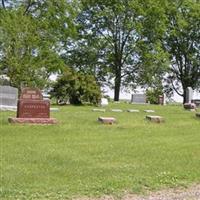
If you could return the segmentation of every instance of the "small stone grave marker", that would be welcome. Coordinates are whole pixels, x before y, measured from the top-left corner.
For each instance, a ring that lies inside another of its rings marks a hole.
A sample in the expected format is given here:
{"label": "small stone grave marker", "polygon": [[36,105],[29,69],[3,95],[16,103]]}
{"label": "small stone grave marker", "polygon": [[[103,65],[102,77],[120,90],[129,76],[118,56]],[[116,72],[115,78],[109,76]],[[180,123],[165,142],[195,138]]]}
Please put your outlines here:
{"label": "small stone grave marker", "polygon": [[156,111],[152,110],[144,110],[144,112],[149,113],[154,113]]}
{"label": "small stone grave marker", "polygon": [[116,122],[116,119],[112,117],[100,117],[99,116],[98,121],[104,124],[111,124],[111,125]]}
{"label": "small stone grave marker", "polygon": [[160,116],[155,116],[147,115],[146,118],[148,120],[152,122],[159,123],[160,123],[164,122],[164,118]]}
{"label": "small stone grave marker", "polygon": [[59,108],[50,108],[50,111],[53,112],[58,112],[59,110]]}
{"label": "small stone grave marker", "polygon": [[106,112],[106,110],[104,109],[94,109],[91,111],[96,112]]}
{"label": "small stone grave marker", "polygon": [[140,110],[130,109],[128,110],[127,111],[127,112],[136,113],[140,112],[138,111]]}
{"label": "small stone grave marker", "polygon": [[112,112],[123,112],[123,110],[119,109],[111,109]]}

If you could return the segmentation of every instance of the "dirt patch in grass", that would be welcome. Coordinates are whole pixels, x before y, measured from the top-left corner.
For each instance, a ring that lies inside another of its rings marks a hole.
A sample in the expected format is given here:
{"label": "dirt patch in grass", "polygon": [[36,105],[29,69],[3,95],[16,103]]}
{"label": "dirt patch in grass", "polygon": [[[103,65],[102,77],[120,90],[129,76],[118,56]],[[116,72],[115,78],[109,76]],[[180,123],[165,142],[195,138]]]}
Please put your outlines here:
{"label": "dirt patch in grass", "polygon": [[[180,188],[163,190],[155,192],[150,192],[146,195],[144,196],[140,195],[142,196],[131,194],[127,194],[122,197],[121,200],[200,200],[200,183],[199,185],[195,185],[188,188]],[[115,200],[117,199],[111,196],[104,196],[98,199],[92,198],[79,198],[75,200]]]}

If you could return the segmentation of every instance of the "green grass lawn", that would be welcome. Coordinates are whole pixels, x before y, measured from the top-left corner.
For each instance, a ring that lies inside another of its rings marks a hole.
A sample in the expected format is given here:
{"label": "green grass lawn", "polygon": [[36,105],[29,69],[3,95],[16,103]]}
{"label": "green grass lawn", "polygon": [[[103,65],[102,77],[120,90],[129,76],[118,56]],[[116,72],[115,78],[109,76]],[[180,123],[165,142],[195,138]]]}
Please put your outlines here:
{"label": "green grass lawn", "polygon": [[[186,186],[193,183],[200,183],[200,119],[195,118],[193,112],[184,111],[181,106],[164,106],[134,105],[122,103],[120,104],[111,104],[107,109],[113,108],[128,109],[140,109],[141,113],[114,113],[110,112],[102,113],[92,112],[93,107],[89,106],[68,106],[60,107],[60,111],[52,113],[52,117],[56,117],[59,122],[58,125],[43,126],[29,125],[12,125],[7,123],[7,118],[16,114],[9,112],[0,112],[0,199],[61,199],[84,196],[100,196],[105,194],[109,194],[119,196],[125,191],[137,193],[169,187]],[[155,109],[156,115],[160,115],[164,117],[166,121],[164,124],[156,124],[148,122],[144,119],[147,114],[142,111],[145,109]],[[97,122],[98,116],[112,116],[117,118],[117,124],[113,125],[104,125]]]}

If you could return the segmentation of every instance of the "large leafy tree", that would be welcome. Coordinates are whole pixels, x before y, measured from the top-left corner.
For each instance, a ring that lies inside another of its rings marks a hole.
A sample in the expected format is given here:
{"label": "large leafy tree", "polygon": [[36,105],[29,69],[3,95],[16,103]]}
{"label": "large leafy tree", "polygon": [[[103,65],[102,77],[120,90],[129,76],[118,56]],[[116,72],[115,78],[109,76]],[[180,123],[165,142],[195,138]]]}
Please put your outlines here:
{"label": "large leafy tree", "polygon": [[60,41],[74,34],[74,30],[72,21],[74,13],[71,5],[64,0],[58,2],[51,0],[36,1],[28,0],[26,1],[2,1],[2,4],[0,16],[0,30],[1,34],[0,41],[0,67],[10,78],[12,86],[20,87],[22,83],[39,87],[43,87],[51,73],[59,70],[64,65],[58,54],[60,49]]}
{"label": "large leafy tree", "polygon": [[166,32],[164,45],[166,50],[169,54],[171,63],[170,68],[168,79],[168,90],[175,90],[179,95],[183,96],[183,102],[187,101],[186,100],[186,91],[187,87],[191,87],[194,89],[198,89],[200,86],[200,2],[195,0],[185,0],[173,1],[169,0],[168,5],[166,10],[168,19],[168,28]]}
{"label": "large leafy tree", "polygon": [[[158,5],[159,2],[155,0],[146,0],[143,2],[135,0],[113,0],[109,1],[95,0],[82,0],[82,9],[77,19],[78,31],[79,34],[76,42],[67,46],[68,48],[65,54],[70,65],[71,65],[80,70],[85,70],[95,74],[98,80],[103,81],[110,84],[111,80],[114,80],[114,100],[118,101],[121,87],[133,85],[138,81],[138,75],[142,75],[149,83],[153,80],[146,77],[151,77],[150,73],[146,73],[151,67],[151,74],[155,75],[155,67],[159,63],[161,68],[161,56],[158,56],[162,50],[159,39],[158,41],[155,36],[162,32],[161,23],[155,23],[162,20],[163,12]],[[159,57],[159,61],[154,61]],[[143,67],[148,65],[148,68]]]}

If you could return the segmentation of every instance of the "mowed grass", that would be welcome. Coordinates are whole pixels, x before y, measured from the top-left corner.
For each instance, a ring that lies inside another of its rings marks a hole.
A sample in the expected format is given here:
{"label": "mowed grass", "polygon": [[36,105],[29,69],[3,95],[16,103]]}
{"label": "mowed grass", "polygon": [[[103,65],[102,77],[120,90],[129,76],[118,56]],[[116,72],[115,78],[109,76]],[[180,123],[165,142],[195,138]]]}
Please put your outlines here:
{"label": "mowed grass", "polygon": [[[0,112],[0,177],[0,199],[63,199],[86,196],[100,196],[106,194],[117,196],[121,195],[125,192],[136,193],[140,193],[150,190],[157,190],[168,187],[186,186],[195,183],[200,183],[200,119],[195,118],[195,113],[186,111],[180,106],[168,106],[134,105],[121,103],[119,104],[112,104],[105,109],[118,108],[125,110],[130,109],[139,109],[141,113],[115,113],[108,111],[104,113],[92,112],[93,107],[89,106],[69,106],[59,107],[61,111],[50,114],[59,121],[58,125],[43,126],[29,125],[12,125],[7,123],[7,117],[16,115],[15,113],[5,112]],[[166,121],[164,124],[156,124],[148,122],[144,119],[147,114],[142,111],[145,109],[153,109],[157,112],[153,115],[160,115],[164,117]],[[98,116],[111,116],[117,118],[117,124],[111,125],[104,125],[97,122]]]}

